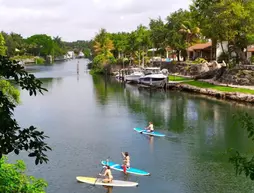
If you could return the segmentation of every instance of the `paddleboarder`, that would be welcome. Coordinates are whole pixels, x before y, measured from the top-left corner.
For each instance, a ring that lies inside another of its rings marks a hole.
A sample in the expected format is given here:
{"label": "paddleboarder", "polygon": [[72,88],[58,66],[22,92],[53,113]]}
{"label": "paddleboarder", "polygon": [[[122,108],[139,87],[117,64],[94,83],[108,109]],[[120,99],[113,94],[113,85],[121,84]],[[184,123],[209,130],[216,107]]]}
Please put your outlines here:
{"label": "paddleboarder", "polygon": [[102,182],[107,183],[111,183],[113,179],[113,175],[112,174],[109,166],[106,166],[106,170],[105,170],[104,174],[100,174],[98,175],[103,176],[106,178],[102,180],[104,181]]}
{"label": "paddleboarder", "polygon": [[126,153],[122,152],[123,160],[123,165],[122,165],[124,173],[126,174],[127,173],[126,171],[129,167],[130,169],[130,157],[128,152],[124,152]]}
{"label": "paddleboarder", "polygon": [[149,122],[149,123],[148,127],[144,128],[148,131],[146,132],[153,132],[154,131],[154,127],[152,122]]}

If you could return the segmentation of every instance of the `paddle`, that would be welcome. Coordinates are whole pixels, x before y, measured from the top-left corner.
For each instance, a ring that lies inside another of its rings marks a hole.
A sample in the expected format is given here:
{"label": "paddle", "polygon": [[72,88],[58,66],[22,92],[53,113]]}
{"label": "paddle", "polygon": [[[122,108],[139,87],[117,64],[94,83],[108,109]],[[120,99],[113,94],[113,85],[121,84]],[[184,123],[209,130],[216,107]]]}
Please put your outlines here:
{"label": "paddle", "polygon": [[[94,185],[94,187],[98,179],[98,176],[100,176],[100,174],[104,169],[104,167],[102,167],[102,169],[98,175],[97,175]],[[108,157],[107,162],[108,164],[108,161],[110,157]]]}

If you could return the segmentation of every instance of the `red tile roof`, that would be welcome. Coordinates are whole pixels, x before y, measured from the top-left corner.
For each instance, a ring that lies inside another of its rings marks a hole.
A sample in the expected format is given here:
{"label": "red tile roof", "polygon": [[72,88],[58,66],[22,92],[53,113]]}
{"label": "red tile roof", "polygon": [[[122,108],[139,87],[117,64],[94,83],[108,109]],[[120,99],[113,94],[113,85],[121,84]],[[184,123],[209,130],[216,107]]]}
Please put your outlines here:
{"label": "red tile roof", "polygon": [[251,48],[247,48],[247,52],[254,52],[254,47],[249,47]]}
{"label": "red tile roof", "polygon": [[212,42],[208,42],[206,43],[202,43],[196,44],[192,46],[187,49],[188,51],[201,50],[202,50],[211,46],[212,46]]}

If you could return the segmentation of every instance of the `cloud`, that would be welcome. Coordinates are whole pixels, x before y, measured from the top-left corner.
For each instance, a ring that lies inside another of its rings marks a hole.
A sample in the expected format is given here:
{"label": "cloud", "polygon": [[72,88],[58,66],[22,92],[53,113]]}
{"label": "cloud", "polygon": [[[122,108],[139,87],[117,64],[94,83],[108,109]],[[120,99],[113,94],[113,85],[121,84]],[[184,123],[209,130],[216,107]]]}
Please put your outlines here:
{"label": "cloud", "polygon": [[135,29],[140,24],[148,25],[149,21],[149,18],[156,18],[160,16],[164,19],[166,16],[180,8],[187,9],[192,0],[157,0],[156,3],[152,0],[70,0],[19,0],[0,0],[0,16],[1,20],[0,25],[0,29],[7,32],[14,32],[19,33],[26,37],[39,33],[45,33],[52,36],[61,36],[63,40],[69,41],[82,40],[87,40],[93,38],[100,28],[106,28],[109,32],[126,31],[130,31]]}

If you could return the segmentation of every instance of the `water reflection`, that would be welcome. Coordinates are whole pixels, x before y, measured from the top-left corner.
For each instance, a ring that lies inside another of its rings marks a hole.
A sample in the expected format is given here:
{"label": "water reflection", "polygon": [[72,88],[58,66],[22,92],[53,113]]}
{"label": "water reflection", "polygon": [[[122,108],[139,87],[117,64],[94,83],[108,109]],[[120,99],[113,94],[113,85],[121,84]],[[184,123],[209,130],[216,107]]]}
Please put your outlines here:
{"label": "water reflection", "polygon": [[[132,166],[149,172],[153,175],[149,177],[137,177],[133,175],[126,176],[120,172],[113,172],[115,179],[140,182],[140,187],[131,189],[127,188],[117,188],[117,192],[122,193],[131,192],[136,193],[155,192],[166,193],[170,191],[179,193],[196,192],[221,192],[226,193],[253,192],[253,183],[246,180],[244,176],[235,178],[233,169],[224,153],[227,148],[234,147],[240,151],[245,152],[253,147],[253,143],[246,140],[246,134],[241,128],[237,127],[232,118],[232,114],[245,111],[253,115],[253,108],[211,99],[195,95],[173,91],[159,92],[138,89],[136,86],[126,85],[113,80],[108,80],[104,77],[92,77],[81,70],[83,66],[80,59],[80,73],[77,77],[76,67],[77,61],[73,60],[62,66],[65,71],[40,72],[40,77],[51,77],[51,79],[46,79],[44,86],[50,88],[47,94],[33,98],[27,96],[26,92],[22,92],[23,105],[16,109],[15,116],[22,125],[33,124],[43,129],[50,137],[50,144],[54,149],[50,154],[50,163],[39,167],[34,165],[34,161],[29,162],[29,174],[44,178],[50,183],[47,192],[52,193],[86,192],[95,193],[114,191],[112,189],[96,188],[84,185],[79,186],[74,183],[74,177],[78,175],[92,176],[101,169],[100,160],[109,156],[113,161],[120,163],[119,151],[123,149],[131,153]],[[145,127],[148,121],[153,121],[156,129],[168,135],[165,139],[138,134],[131,129],[135,127]],[[52,77],[63,77],[59,79],[52,80]]]}
{"label": "water reflection", "polygon": [[106,193],[112,193],[113,191],[113,187],[106,187],[105,185]]}
{"label": "water reflection", "polygon": [[[129,108],[130,112],[144,117],[143,124],[145,124],[149,121],[153,121],[156,129],[168,131],[179,134],[184,133],[188,136],[194,137],[200,150],[203,151],[208,148],[224,151],[226,149],[232,147],[237,147],[243,150],[246,146],[246,141],[245,134],[234,122],[232,116],[234,113],[246,111],[246,108],[240,105],[236,109],[234,104],[232,109],[232,104],[215,99],[211,100],[204,97],[185,93],[186,94],[174,91],[165,92],[140,89],[135,85],[130,85],[128,84],[124,85],[113,80],[107,81],[103,78],[99,77],[93,77],[95,87],[96,95],[100,104],[107,104],[108,98],[114,98],[121,101],[121,103],[126,103]],[[254,115],[251,107],[248,112]]]}

